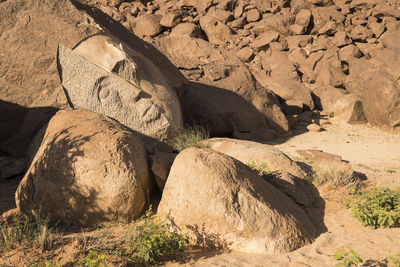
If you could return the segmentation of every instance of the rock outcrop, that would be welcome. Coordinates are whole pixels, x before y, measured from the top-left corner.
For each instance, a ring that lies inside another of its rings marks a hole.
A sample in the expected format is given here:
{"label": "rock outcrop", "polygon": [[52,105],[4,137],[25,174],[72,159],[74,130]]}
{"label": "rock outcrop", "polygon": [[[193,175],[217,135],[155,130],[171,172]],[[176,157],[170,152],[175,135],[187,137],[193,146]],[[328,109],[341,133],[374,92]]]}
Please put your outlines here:
{"label": "rock outcrop", "polygon": [[209,149],[202,149],[190,148],[180,153],[175,160],[168,178],[158,210],[159,215],[167,218],[190,232],[196,239],[196,235],[211,239],[225,245],[231,249],[245,252],[264,253],[285,252],[294,250],[310,242],[315,232],[315,228],[304,211],[300,208],[289,198],[249,169],[246,165],[230,157]]}
{"label": "rock outcrop", "polygon": [[[3,124],[3,119],[0,119],[0,128],[4,129],[5,134],[0,134],[0,149],[17,158],[25,156],[29,144],[35,134],[54,114],[59,109],[69,109],[68,101],[63,92],[57,67],[57,48],[59,44],[71,48],[75,46],[82,40],[92,35],[102,32],[110,32],[123,42],[140,53],[158,67],[167,80],[170,87],[179,94],[183,91],[187,81],[179,71],[173,66],[169,60],[150,44],[136,37],[120,24],[110,20],[107,15],[94,8],[83,5],[77,1],[67,0],[54,1],[50,0],[39,1],[33,0],[2,1],[0,9],[0,113],[17,119],[5,121],[8,124]],[[22,109],[16,109],[13,105],[20,106]]]}
{"label": "rock outcrop", "polygon": [[115,37],[108,35],[100,34],[89,38],[78,44],[73,50],[60,46],[58,50],[58,59],[61,81],[70,102],[73,108],[86,109],[112,117],[128,127],[145,135],[163,141],[167,140],[170,134],[182,127],[182,116],[179,101],[176,94],[170,86],[167,79],[153,63],[141,53]]}
{"label": "rock outcrop", "polygon": [[16,193],[16,202],[18,210],[23,213],[36,216],[48,217],[52,220],[71,224],[89,226],[111,222],[121,221],[126,222],[137,218],[147,207],[147,197],[152,187],[149,168],[144,147],[140,137],[116,121],[103,115],[81,110],[73,111],[59,111],[49,122],[44,134],[43,139],[29,168],[20,184]]}

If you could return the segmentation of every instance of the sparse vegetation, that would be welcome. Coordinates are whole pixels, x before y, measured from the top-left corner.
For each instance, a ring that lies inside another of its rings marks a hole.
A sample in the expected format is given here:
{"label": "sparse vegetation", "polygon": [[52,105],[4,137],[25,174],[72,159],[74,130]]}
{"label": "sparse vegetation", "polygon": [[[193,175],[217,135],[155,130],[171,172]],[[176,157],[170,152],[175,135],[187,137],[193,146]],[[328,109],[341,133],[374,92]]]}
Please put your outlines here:
{"label": "sparse vegetation", "polygon": [[176,132],[174,137],[171,142],[171,146],[177,151],[180,152],[187,148],[192,147],[206,147],[205,145],[200,143],[200,141],[204,140],[209,138],[209,132],[203,128],[199,126],[190,126],[180,130]]}
{"label": "sparse vegetation", "polygon": [[138,223],[128,231],[126,240],[128,247],[128,251],[134,261],[138,263],[153,264],[157,263],[165,256],[174,254],[179,251],[183,251],[187,245],[186,237],[178,231],[171,231],[169,225],[161,221],[159,217],[152,215],[151,207],[146,213],[146,214],[140,218]]}
{"label": "sparse vegetation", "polygon": [[374,187],[369,190],[357,192],[355,199],[346,203],[346,208],[352,208],[353,216],[360,221],[361,221],[364,226],[371,226],[376,229],[382,227],[389,228],[398,226],[400,223],[400,188],[396,190],[391,190],[387,188],[378,188]]}
{"label": "sparse vegetation", "polygon": [[107,267],[106,254],[103,252],[101,252],[91,249],[87,255],[81,260],[81,264],[85,267]]}
{"label": "sparse vegetation", "polygon": [[334,260],[338,262],[338,263],[335,265],[339,267],[340,266],[347,267],[356,266],[364,261],[362,260],[364,259],[360,258],[360,257],[356,251],[350,248],[347,250],[346,251],[343,247],[342,249],[335,251],[334,258]]}
{"label": "sparse vegetation", "polygon": [[32,264],[28,266],[30,267],[61,267],[64,265],[60,264],[56,264],[51,262],[45,262],[47,263],[36,264]]}
{"label": "sparse vegetation", "polygon": [[271,179],[275,178],[275,173],[269,169],[268,165],[265,163],[258,163],[253,160],[252,160],[245,164],[249,167],[266,181],[270,181]]}
{"label": "sparse vegetation", "polygon": [[316,185],[319,186],[327,184],[333,187],[344,187],[348,189],[356,189],[360,188],[361,184],[359,179],[353,175],[353,171],[350,166],[333,165],[328,168],[324,169],[317,169],[313,171],[308,180],[312,182]]}
{"label": "sparse vegetation", "polygon": [[390,264],[389,266],[396,267],[400,267],[400,252],[397,252],[396,254],[389,256],[388,260]]}
{"label": "sparse vegetation", "polygon": [[0,253],[8,251],[17,248],[21,246],[31,247],[32,246],[40,248],[43,250],[48,250],[52,246],[59,240],[60,236],[54,228],[49,227],[49,221],[32,217],[24,216],[20,216],[16,222],[11,224],[4,221],[0,223]]}

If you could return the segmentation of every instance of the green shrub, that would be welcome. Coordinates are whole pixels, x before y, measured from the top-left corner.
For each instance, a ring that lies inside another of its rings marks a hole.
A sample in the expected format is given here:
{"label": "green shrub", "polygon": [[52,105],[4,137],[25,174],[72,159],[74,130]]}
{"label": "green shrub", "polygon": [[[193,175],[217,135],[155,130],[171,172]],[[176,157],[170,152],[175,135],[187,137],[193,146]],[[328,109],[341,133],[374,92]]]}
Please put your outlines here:
{"label": "green shrub", "polygon": [[91,249],[87,255],[81,260],[81,264],[86,267],[107,267],[106,254],[103,252],[101,252]]}
{"label": "green shrub", "polygon": [[258,163],[253,160],[252,160],[245,164],[249,167],[256,173],[265,180],[268,181],[275,178],[275,173],[269,169],[268,165],[265,163]]}
{"label": "green shrub", "polygon": [[170,231],[169,226],[165,223],[161,222],[160,218],[156,216],[151,216],[152,212],[150,207],[146,214],[140,218],[136,226],[129,230],[127,236],[128,252],[131,253],[133,260],[138,263],[154,264],[160,261],[162,257],[173,254],[179,251],[183,251],[187,245],[186,237],[177,231]]}
{"label": "green shrub", "polygon": [[205,145],[200,143],[200,141],[204,140],[209,138],[209,132],[202,128],[198,126],[192,126],[184,129],[182,129],[176,132],[174,137],[171,142],[171,146],[177,151],[180,152],[187,148],[192,147],[206,147]]}
{"label": "green shrub", "polygon": [[400,252],[397,252],[396,254],[389,256],[388,261],[389,259],[389,263],[392,263],[388,266],[396,267],[400,267]]}
{"label": "green shrub", "polygon": [[334,260],[339,262],[335,265],[337,266],[340,267],[338,266],[348,267],[355,266],[363,262],[363,259],[359,257],[358,253],[352,249],[350,248],[346,251],[343,247],[342,249],[335,252],[334,256]]}
{"label": "green shrub", "polygon": [[34,264],[29,265],[29,267],[61,267],[64,265],[60,264],[55,264],[51,262],[46,262],[48,263]]}
{"label": "green shrub", "polygon": [[0,222],[0,252],[4,252],[9,251],[16,248],[20,246],[25,246],[30,247],[34,246],[42,249],[43,250],[47,250],[53,245],[57,242],[60,237],[54,228],[49,227],[49,223],[48,220],[44,220],[32,217],[22,216],[17,219],[15,223],[10,224],[4,221]]}
{"label": "green shrub", "polygon": [[398,226],[400,223],[400,188],[396,190],[391,190],[387,188],[378,188],[374,187],[369,190],[358,192],[355,199],[346,203],[346,208],[352,208],[353,216],[360,221],[365,227],[369,225],[376,229],[382,227],[389,228]]}

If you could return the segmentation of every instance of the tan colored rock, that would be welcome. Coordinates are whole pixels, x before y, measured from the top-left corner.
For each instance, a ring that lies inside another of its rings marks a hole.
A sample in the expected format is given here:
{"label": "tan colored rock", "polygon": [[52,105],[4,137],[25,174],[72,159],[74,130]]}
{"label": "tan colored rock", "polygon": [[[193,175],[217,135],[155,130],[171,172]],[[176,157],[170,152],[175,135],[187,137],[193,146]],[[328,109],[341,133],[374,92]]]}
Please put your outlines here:
{"label": "tan colored rock", "polygon": [[206,14],[213,17],[219,21],[225,24],[230,21],[232,21],[234,17],[233,18],[232,12],[216,7],[211,7]]}
{"label": "tan colored rock", "polygon": [[394,133],[400,133],[400,90],[399,79],[400,75],[399,70],[400,58],[399,49],[393,48],[388,48],[383,50],[377,51],[373,58],[369,59],[362,58],[360,59],[355,59],[351,61],[349,70],[350,74],[347,78],[346,87],[351,93],[358,94],[361,98],[365,115],[369,122],[374,125],[390,131]]}
{"label": "tan colored rock", "polygon": [[252,47],[257,50],[260,50],[266,47],[271,42],[276,41],[279,39],[280,35],[278,32],[272,31],[268,31],[270,32],[266,32],[259,35],[251,44]]}
{"label": "tan colored rock", "polygon": [[200,29],[196,24],[188,23],[180,23],[172,29],[171,34],[172,35],[186,35],[193,38],[202,38],[202,34]]}
{"label": "tan colored rock", "polygon": [[370,28],[374,34],[375,37],[379,38],[385,30],[385,25],[383,23],[371,22],[372,23],[368,23],[368,28]]}
{"label": "tan colored rock", "polygon": [[265,74],[263,78],[259,78],[265,83],[263,85],[268,87],[269,89],[282,98],[286,100],[300,100],[303,104],[307,106],[311,109],[313,109],[314,105],[309,89],[304,86],[300,81],[296,68],[292,62],[290,62],[286,54],[278,51],[273,51],[270,56],[264,55],[261,62],[264,70],[267,70],[267,74]]}
{"label": "tan colored rock", "polygon": [[338,47],[342,47],[351,44],[352,42],[348,36],[347,35],[345,31],[340,31],[336,33],[332,40],[332,44],[336,45]]}
{"label": "tan colored rock", "polygon": [[[228,113],[222,112],[222,106],[228,110],[234,110],[236,106],[228,107],[222,97],[222,95],[228,95],[224,91],[230,91],[241,96],[246,104],[240,105],[250,107],[249,112],[244,112],[247,114],[258,112],[257,121],[260,122],[259,117],[264,117],[268,124],[264,122],[254,129],[270,128],[277,132],[284,132],[288,131],[288,126],[287,121],[279,106],[279,102],[273,93],[260,85],[258,81],[256,81],[246,65],[239,59],[233,51],[227,51],[221,48],[217,48],[213,45],[203,40],[190,38],[186,36],[171,36],[157,39],[156,46],[168,56],[171,61],[187,75],[187,77],[203,85],[195,86],[197,88],[200,86],[209,100],[205,99],[206,97],[200,95],[202,91],[196,92],[193,90],[188,94],[197,99],[204,99],[207,103],[214,102],[213,106],[220,106],[217,112],[211,112],[220,116]],[[203,103],[199,103],[194,105],[206,111],[203,115],[190,106],[191,113],[197,117],[206,117],[212,110]],[[234,125],[238,126],[242,124],[225,117],[222,121],[232,121],[224,125]],[[198,76],[189,76],[197,69],[202,69]],[[248,127],[231,128],[230,132]],[[254,125],[253,122],[248,122],[242,125]],[[217,96],[213,97],[210,93],[214,91]],[[222,102],[218,104],[216,99]],[[222,123],[216,122],[214,123],[219,125]],[[184,104],[181,97],[181,104]],[[206,89],[207,85],[211,88]],[[190,107],[185,104],[186,108]],[[185,111],[183,113],[185,117]]]}
{"label": "tan colored rock", "polygon": [[363,105],[359,96],[354,94],[351,94],[347,91],[343,89],[337,88],[330,86],[315,86],[310,88],[317,97],[319,102],[317,106],[326,112],[332,112],[334,115],[334,119],[351,123],[363,123],[368,122],[364,114]]}
{"label": "tan colored rock", "polygon": [[306,29],[304,26],[296,24],[292,24],[294,25],[290,25],[290,30],[293,34],[300,35],[304,33],[305,33]]}
{"label": "tan colored rock", "polygon": [[350,62],[351,59],[355,58],[359,58],[363,56],[363,55],[360,49],[356,46],[352,44],[351,44],[344,47],[339,50],[339,57],[341,61]]}
{"label": "tan colored rock", "polygon": [[324,130],[323,129],[320,125],[313,123],[306,126],[306,127],[308,131],[316,132],[320,132]]}
{"label": "tan colored rock", "polygon": [[216,44],[224,43],[233,41],[234,37],[233,33],[231,28],[213,17],[208,15],[201,17],[200,22],[200,26],[207,36],[209,42]]}
{"label": "tan colored rock", "polygon": [[373,35],[373,32],[369,29],[368,28],[361,25],[358,25],[354,27],[350,33],[350,37],[355,41],[364,41]]}
{"label": "tan colored rock", "polygon": [[218,243],[224,244],[227,248],[244,252],[255,253],[268,253],[292,251],[310,242],[315,232],[315,228],[303,210],[285,195],[253,172],[246,166],[237,160],[209,149],[201,149],[189,148],[178,155],[171,169],[157,213],[162,217],[167,217],[179,226],[185,227],[194,239],[197,233],[203,236],[211,236],[216,237]]}
{"label": "tan colored rock", "polygon": [[254,54],[253,50],[249,47],[245,47],[241,49],[237,52],[237,54],[238,58],[245,62],[247,62],[251,60],[253,58]]}
{"label": "tan colored rock", "polygon": [[138,136],[117,122],[105,116],[87,111],[77,110],[75,111],[60,111],[50,120],[40,146],[32,163],[18,188],[16,195],[16,203],[19,211],[36,216],[49,216],[51,220],[85,226],[120,221],[131,221],[136,218],[146,209],[147,197],[152,188],[146,154],[142,141]]}
{"label": "tan colored rock", "polygon": [[311,20],[311,12],[307,9],[302,9],[297,13],[295,23],[304,27],[304,28],[308,28],[309,25]]}
{"label": "tan colored rock", "polygon": [[174,27],[182,21],[183,15],[182,17],[182,12],[180,12],[174,11],[176,12],[170,11],[172,12],[167,12],[164,14],[163,15],[160,21],[160,25],[161,25],[165,27],[170,28]]}
{"label": "tan colored rock", "polygon": [[[72,4],[70,0],[60,0],[56,1],[48,0],[39,1],[33,0],[15,0],[3,2],[0,6],[0,43],[2,48],[0,54],[0,117],[5,119],[0,121],[0,147],[15,157],[24,157],[31,141],[36,132],[50,119],[59,108],[68,109],[69,105],[62,88],[57,67],[57,48],[59,44],[69,47],[74,47],[82,40],[101,31],[111,32],[120,39],[142,53],[157,66],[166,77],[170,86],[178,93],[183,91],[187,81],[183,76],[171,63],[167,58],[151,45],[136,37],[118,23],[112,23],[104,14],[77,2]],[[3,114],[7,114],[4,118]]]}
{"label": "tan colored rock", "polygon": [[161,32],[162,28],[162,26],[160,23],[161,19],[161,15],[151,14],[143,14],[136,18],[131,25],[133,29],[134,33],[140,37],[148,36],[153,37],[157,35]]}
{"label": "tan colored rock", "polygon": [[285,171],[301,178],[305,177],[306,173],[294,162],[287,156],[278,149],[272,146],[260,143],[249,141],[225,138],[213,138],[202,141],[202,143],[214,150],[235,158],[245,164],[252,162],[259,164],[266,164],[271,171]]}
{"label": "tan colored rock", "polygon": [[384,16],[389,17],[393,17],[397,19],[399,19],[400,17],[400,10],[397,8],[393,6],[389,5],[385,3],[379,3],[378,5],[374,6],[372,13],[373,16],[378,17],[382,17]]}
{"label": "tan colored rock", "polygon": [[250,9],[246,14],[246,18],[249,23],[259,21],[261,17],[260,12],[256,9]]}
{"label": "tan colored rock", "polygon": [[182,127],[182,118],[179,101],[174,91],[169,85],[168,80],[154,64],[142,54],[125,43],[112,36],[99,34],[89,38],[83,41],[71,51],[64,47],[59,47],[58,58],[62,83],[67,93],[70,102],[74,108],[83,108],[109,116],[117,120],[126,126],[145,135],[164,141],[177,129]]}

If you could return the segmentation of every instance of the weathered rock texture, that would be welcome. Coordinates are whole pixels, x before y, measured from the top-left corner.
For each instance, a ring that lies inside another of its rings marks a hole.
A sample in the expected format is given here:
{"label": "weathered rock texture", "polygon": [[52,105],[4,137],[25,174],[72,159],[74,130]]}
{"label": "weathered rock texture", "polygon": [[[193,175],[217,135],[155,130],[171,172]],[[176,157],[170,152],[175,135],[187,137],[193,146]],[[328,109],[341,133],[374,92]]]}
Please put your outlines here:
{"label": "weathered rock texture", "polygon": [[60,45],[58,52],[58,58],[61,80],[69,100],[73,107],[86,109],[112,117],[128,127],[145,135],[161,140],[166,140],[169,134],[182,126],[182,116],[179,101],[175,93],[168,83],[167,79],[157,67],[141,53],[131,48],[123,42],[109,35],[97,35],[86,39],[72,50]]}
{"label": "weathered rock texture", "polygon": [[[81,5],[79,2],[68,0],[55,1],[51,0],[38,1],[34,0],[3,1],[0,6],[0,76],[0,114],[6,113],[9,117],[19,117],[13,121],[9,120],[7,125],[0,126],[8,134],[0,134],[0,148],[17,157],[24,156],[30,141],[43,124],[47,122],[55,112],[54,108],[68,108],[67,100],[62,90],[57,67],[57,48],[59,44],[69,47],[73,47],[84,38],[100,32],[111,32],[129,46],[133,47],[156,65],[166,77],[170,87],[178,93],[183,91],[187,81],[179,71],[156,49],[148,43],[134,36],[120,24],[111,20],[103,13],[98,10]],[[30,109],[23,112],[16,112],[14,108],[10,108],[8,103]]]}
{"label": "weathered rock texture", "polygon": [[304,177],[306,174],[300,167],[287,156],[278,149],[272,146],[250,141],[239,140],[224,138],[211,138],[213,139],[204,140],[203,143],[212,149],[234,158],[245,164],[247,164],[252,161],[258,164],[266,164],[271,171],[286,171],[298,177]]}
{"label": "weathered rock texture", "polygon": [[16,193],[16,202],[18,210],[22,213],[45,217],[49,216],[51,220],[80,225],[92,225],[118,221],[130,221],[136,218],[146,208],[147,198],[152,186],[144,147],[140,138],[135,134],[114,120],[99,114],[80,110],[74,111],[59,111],[49,122],[42,141],[34,158]]}
{"label": "weathered rock texture", "polygon": [[184,227],[193,233],[203,236],[212,238],[232,249],[246,252],[267,253],[291,251],[300,247],[311,241],[315,228],[303,210],[285,195],[253,172],[242,163],[230,157],[209,149],[203,149],[189,148],[178,155],[171,169],[158,210],[160,216],[168,218],[178,225]]}
{"label": "weathered rock texture", "polygon": [[394,133],[400,133],[400,49],[389,48],[381,51],[377,51],[375,56],[370,59],[361,59],[353,60],[350,64],[350,74],[347,81],[347,88],[353,93],[360,95],[366,117],[371,124],[384,128]]}
{"label": "weathered rock texture", "polygon": [[[279,101],[273,93],[260,85],[255,79],[245,64],[243,64],[235,54],[222,49],[218,49],[211,44],[203,40],[188,37],[180,35],[173,35],[156,40],[156,45],[186,76],[189,79],[195,82],[212,86],[231,91],[239,95],[248,102],[264,117],[258,128],[272,129],[277,133],[283,133],[288,131],[288,123],[280,108]],[[219,105],[225,105],[221,101]],[[217,101],[212,99],[209,101]]]}
{"label": "weathered rock texture", "polygon": [[309,206],[313,203],[315,198],[310,185],[302,178],[305,178],[307,174],[294,162],[287,156],[278,149],[272,146],[251,141],[239,140],[224,138],[214,138],[202,141],[203,144],[212,149],[227,155],[236,159],[247,165],[263,166],[263,168],[267,168],[271,173],[271,178],[267,181],[272,184],[291,198],[297,203],[305,206]]}

